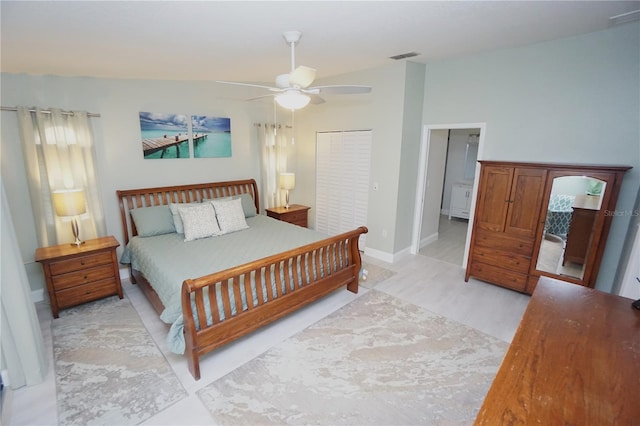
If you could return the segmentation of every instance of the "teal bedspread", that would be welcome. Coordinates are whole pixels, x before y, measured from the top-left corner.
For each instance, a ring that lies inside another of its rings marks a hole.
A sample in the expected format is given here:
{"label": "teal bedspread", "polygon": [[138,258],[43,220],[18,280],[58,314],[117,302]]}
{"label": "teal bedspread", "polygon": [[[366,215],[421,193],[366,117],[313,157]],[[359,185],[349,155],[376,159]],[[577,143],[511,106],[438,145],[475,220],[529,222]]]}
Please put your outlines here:
{"label": "teal bedspread", "polygon": [[133,237],[126,247],[119,262],[130,265],[135,269],[141,271],[157,293],[165,308],[160,317],[162,321],[172,325],[166,340],[169,349],[173,352],[183,354],[185,349],[181,300],[181,287],[184,280],[203,276],[272,255],[326,238],[325,234],[279,221],[263,215],[247,218],[248,229],[220,236],[185,242],[183,234],[174,233],[148,237]]}

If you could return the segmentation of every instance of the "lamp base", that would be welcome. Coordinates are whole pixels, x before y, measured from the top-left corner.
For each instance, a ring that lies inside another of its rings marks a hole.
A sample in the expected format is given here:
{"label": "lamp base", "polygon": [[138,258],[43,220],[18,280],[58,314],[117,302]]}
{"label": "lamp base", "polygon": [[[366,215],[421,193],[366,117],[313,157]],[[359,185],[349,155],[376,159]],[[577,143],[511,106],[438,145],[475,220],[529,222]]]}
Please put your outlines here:
{"label": "lamp base", "polygon": [[70,245],[72,246],[81,247],[79,246],[85,243],[85,242],[80,240],[79,235],[79,226],[77,220],[78,219],[74,217],[71,223],[73,235],[75,239],[75,241]]}
{"label": "lamp base", "polygon": [[286,190],[285,193],[285,209],[289,209],[290,208],[289,201],[289,190]]}
{"label": "lamp base", "polygon": [[75,242],[74,240],[74,242],[70,244],[71,246],[80,247],[80,245],[85,244],[85,241],[82,241],[78,239],[77,238]]}

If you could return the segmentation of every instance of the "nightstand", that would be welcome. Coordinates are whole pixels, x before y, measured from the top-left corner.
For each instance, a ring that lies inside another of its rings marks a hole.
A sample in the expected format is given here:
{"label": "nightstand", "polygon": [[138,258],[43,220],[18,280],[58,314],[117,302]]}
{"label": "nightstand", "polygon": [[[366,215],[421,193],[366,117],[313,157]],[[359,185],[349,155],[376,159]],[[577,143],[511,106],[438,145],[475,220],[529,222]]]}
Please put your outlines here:
{"label": "nightstand", "polygon": [[53,317],[58,318],[59,310],[90,301],[117,294],[122,300],[123,295],[116,252],[119,243],[114,237],[108,236],[87,241],[79,247],[71,244],[66,244],[36,249],[35,260],[42,264],[51,305]]}
{"label": "nightstand", "polygon": [[311,207],[295,204],[293,204],[288,207],[290,208],[280,207],[267,208],[266,211],[268,216],[276,219],[304,227],[308,227],[308,211]]}

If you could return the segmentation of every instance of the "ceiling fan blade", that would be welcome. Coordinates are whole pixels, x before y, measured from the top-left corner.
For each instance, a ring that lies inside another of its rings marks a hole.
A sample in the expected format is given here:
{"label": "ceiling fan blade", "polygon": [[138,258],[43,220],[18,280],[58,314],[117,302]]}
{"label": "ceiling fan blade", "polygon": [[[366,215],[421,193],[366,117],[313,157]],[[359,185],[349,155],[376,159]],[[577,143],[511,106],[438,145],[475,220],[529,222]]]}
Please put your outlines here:
{"label": "ceiling fan blade", "polygon": [[326,102],[323,98],[317,95],[313,94],[309,94],[310,98],[310,104],[314,105],[318,105]]}
{"label": "ceiling fan blade", "polygon": [[250,101],[267,98],[272,98],[277,95],[273,94],[267,94],[269,95],[265,95],[254,97],[247,99],[246,100],[246,101]]}
{"label": "ceiling fan blade", "polygon": [[330,85],[326,86],[320,86],[310,87],[304,91],[310,93],[325,94],[360,94],[369,93],[372,91],[372,87],[368,86],[356,85]]}
{"label": "ceiling fan blade", "polygon": [[290,73],[289,78],[289,84],[292,86],[297,86],[301,88],[305,88],[311,84],[314,80],[316,75],[316,70],[312,68],[304,66],[298,66],[294,71]]}
{"label": "ceiling fan blade", "polygon": [[266,89],[272,91],[281,91],[282,89],[274,87],[262,85],[247,83],[236,82],[224,81],[216,81],[216,83],[228,84],[235,85],[260,88]]}

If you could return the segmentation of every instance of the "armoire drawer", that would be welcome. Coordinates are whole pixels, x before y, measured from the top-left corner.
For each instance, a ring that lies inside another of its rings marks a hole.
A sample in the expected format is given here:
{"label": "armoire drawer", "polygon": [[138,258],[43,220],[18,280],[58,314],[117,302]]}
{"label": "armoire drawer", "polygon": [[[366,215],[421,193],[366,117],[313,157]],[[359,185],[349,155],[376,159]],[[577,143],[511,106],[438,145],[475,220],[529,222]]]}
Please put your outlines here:
{"label": "armoire drawer", "polygon": [[471,276],[483,280],[503,286],[517,291],[524,292],[526,291],[528,276],[529,275],[507,270],[501,267],[486,264],[478,262],[472,262],[471,267]]}
{"label": "armoire drawer", "polygon": [[503,233],[489,231],[482,229],[476,229],[475,245],[498,250],[531,257],[533,250],[534,240],[529,238],[514,236]]}
{"label": "armoire drawer", "polygon": [[522,273],[528,273],[530,267],[531,259],[530,257],[517,254],[510,252],[479,246],[474,250],[473,255],[472,262],[478,262],[493,265],[498,265],[503,268]]}

